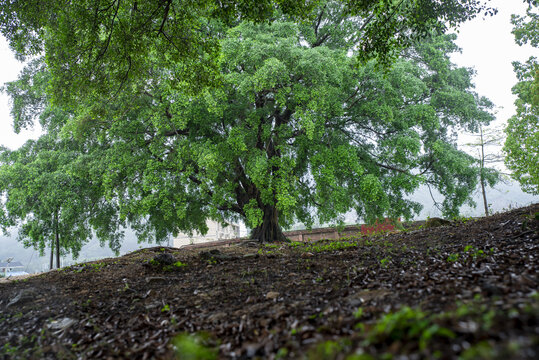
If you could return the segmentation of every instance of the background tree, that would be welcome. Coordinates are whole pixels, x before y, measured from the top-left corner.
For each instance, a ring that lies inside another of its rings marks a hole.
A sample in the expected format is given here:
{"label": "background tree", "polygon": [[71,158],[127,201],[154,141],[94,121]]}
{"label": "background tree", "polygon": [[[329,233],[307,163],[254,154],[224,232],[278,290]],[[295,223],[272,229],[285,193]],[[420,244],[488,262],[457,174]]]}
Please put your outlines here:
{"label": "background tree", "polygon": [[[506,130],[507,138],[504,149],[506,156],[506,166],[513,171],[512,177],[520,183],[523,190],[533,194],[539,194],[539,64],[536,57],[531,56],[525,63],[514,62],[513,66],[519,82],[513,88],[513,93],[519,97],[515,102],[517,114],[509,119]],[[528,43],[534,47],[539,47],[539,15],[537,2],[530,2],[526,17],[512,15],[513,31],[517,44],[522,45]]]}
{"label": "background tree", "polygon": [[[502,173],[491,165],[502,163],[504,159],[503,155],[499,154],[499,150],[503,144],[504,137],[502,129],[485,127],[480,124],[479,127],[479,132],[476,134],[472,134],[477,140],[473,142],[465,145],[473,149],[477,153],[476,157],[478,165],[479,179],[479,183],[481,187],[481,192],[483,200],[485,215],[489,217],[489,205],[487,200],[486,189],[487,186],[494,187],[498,182],[502,180]],[[493,147],[497,148],[493,151],[488,149]]]}
{"label": "background tree", "polygon": [[56,266],[60,268],[60,256],[70,252],[76,260],[82,247],[93,235],[92,228],[96,232],[102,244],[107,241],[112,250],[118,252],[122,235],[119,229],[119,222],[116,217],[117,211],[113,201],[105,201],[102,184],[92,179],[91,174],[95,166],[96,157],[88,154],[87,148],[72,139],[63,139],[59,137],[60,130],[71,114],[51,105],[44,90],[48,79],[48,74],[41,59],[35,59],[27,65],[17,81],[8,83],[4,89],[11,97],[15,131],[28,126],[38,119],[46,133],[37,140],[29,141],[16,151],[0,148],[0,224],[5,231],[11,226],[19,226],[18,237],[25,247],[34,247],[43,255],[46,247],[50,246],[51,254],[50,267],[53,268],[53,252],[56,252]]}
{"label": "background tree", "polygon": [[88,169],[84,169],[83,155],[67,143],[53,139],[50,135],[46,135],[35,141],[29,141],[16,151],[3,150],[0,154],[0,190],[2,197],[1,209],[4,230],[11,226],[19,226],[18,237],[25,247],[33,247],[43,254],[46,247],[51,246],[51,270],[53,266],[53,251],[56,255],[56,267],[60,268],[60,257],[70,253],[76,260],[83,245],[92,238],[92,227],[98,228],[101,241],[109,240],[109,247],[118,252],[120,245],[118,231],[114,227],[114,211],[110,212],[110,203],[104,203],[100,185],[91,183],[86,176]]}

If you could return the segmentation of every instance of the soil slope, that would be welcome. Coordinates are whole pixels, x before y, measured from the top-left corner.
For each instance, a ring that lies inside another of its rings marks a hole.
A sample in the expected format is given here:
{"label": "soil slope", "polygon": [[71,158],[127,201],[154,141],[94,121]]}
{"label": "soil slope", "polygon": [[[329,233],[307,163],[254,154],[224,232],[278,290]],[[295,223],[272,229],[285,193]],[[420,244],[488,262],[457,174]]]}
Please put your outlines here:
{"label": "soil slope", "polygon": [[261,245],[249,242],[219,248],[186,250],[158,247],[138,251],[122,257],[81,264],[26,279],[0,284],[0,358],[43,359],[170,358],[191,359],[229,358],[244,359],[253,358],[366,359],[385,358],[406,359],[497,359],[539,359],[539,219],[539,203],[528,207],[480,219],[462,219],[445,226],[407,230],[396,233],[320,242]]}

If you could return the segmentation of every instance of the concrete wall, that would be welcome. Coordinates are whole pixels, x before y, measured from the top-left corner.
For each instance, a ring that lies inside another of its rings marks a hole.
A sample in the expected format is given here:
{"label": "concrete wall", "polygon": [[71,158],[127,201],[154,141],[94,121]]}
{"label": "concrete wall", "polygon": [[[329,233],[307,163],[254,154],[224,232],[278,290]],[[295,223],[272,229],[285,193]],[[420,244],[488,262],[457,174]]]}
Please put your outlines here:
{"label": "concrete wall", "polygon": [[350,226],[345,226],[342,231],[339,232],[336,228],[323,228],[308,230],[304,230],[284,232],[286,237],[293,241],[315,241],[327,239],[331,240],[354,236],[365,235],[377,232],[393,231],[395,227],[389,219],[385,219],[383,222],[379,223],[378,222],[372,225]]}
{"label": "concrete wall", "polygon": [[339,232],[334,228],[324,228],[308,230],[303,230],[284,232],[285,236],[292,241],[316,241],[326,239],[338,239],[340,238],[359,235],[361,232],[361,228],[357,226],[346,226],[343,231]]}
{"label": "concrete wall", "polygon": [[219,223],[209,219],[207,223],[208,229],[207,235],[203,235],[195,231],[191,237],[185,233],[180,233],[177,237],[173,239],[173,247],[180,247],[186,245],[197,244],[216,241],[228,239],[239,238],[240,234],[240,229],[238,224],[230,224],[225,227]]}
{"label": "concrete wall", "polygon": [[[393,231],[395,228],[387,218],[384,222],[372,225],[350,226],[346,226],[340,232],[335,228],[323,228],[308,230],[301,230],[284,232],[284,234],[290,241],[315,241],[327,239],[331,240],[354,236],[365,235],[374,232]],[[194,247],[217,246],[240,242],[240,235],[239,226],[235,224],[230,225],[227,227],[222,227],[217,223],[211,220],[207,223],[209,230],[205,237],[195,233],[191,238],[186,234],[180,234],[174,241],[173,246],[176,247],[190,245]]]}

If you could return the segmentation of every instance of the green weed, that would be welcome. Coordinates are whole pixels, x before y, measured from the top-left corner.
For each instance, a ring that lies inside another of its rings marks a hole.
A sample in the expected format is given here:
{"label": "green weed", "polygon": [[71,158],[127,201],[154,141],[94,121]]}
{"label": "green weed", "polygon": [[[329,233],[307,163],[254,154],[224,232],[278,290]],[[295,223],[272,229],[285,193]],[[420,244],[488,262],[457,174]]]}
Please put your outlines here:
{"label": "green weed", "polygon": [[291,241],[288,245],[290,248],[294,248],[295,249],[299,247],[303,247],[306,246],[306,243],[302,242],[295,241]]}
{"label": "green weed", "polygon": [[450,262],[454,262],[458,261],[458,260],[460,256],[458,253],[452,253],[454,254],[450,254],[447,258],[447,261]]}
{"label": "green weed", "polygon": [[207,334],[203,333],[199,333],[194,335],[185,333],[176,336],[172,341],[178,359],[185,360],[212,360],[217,358],[218,352],[218,348]]}
{"label": "green weed", "polygon": [[6,343],[2,348],[2,353],[8,355],[13,355],[17,353],[18,351],[18,347],[12,345],[8,343]]}
{"label": "green weed", "polygon": [[166,271],[171,271],[180,269],[187,266],[187,264],[180,261],[178,261],[171,265],[167,265],[163,266],[163,270]]}
{"label": "green weed", "polygon": [[379,343],[386,341],[396,341],[417,342],[420,350],[424,350],[432,339],[437,337],[454,338],[456,335],[450,330],[439,325],[434,322],[434,318],[419,310],[408,307],[404,307],[397,312],[388,314],[379,319],[375,324],[365,335],[364,345],[369,345]]}
{"label": "green weed", "polygon": [[288,349],[283,347],[278,350],[275,356],[275,360],[278,360],[286,358],[288,355]]}
{"label": "green weed", "polygon": [[306,247],[305,250],[310,252],[317,253],[333,251],[338,251],[349,248],[358,246],[358,242],[351,242],[339,240],[337,241],[331,241],[327,243],[320,243],[312,244]]}
{"label": "green weed", "polygon": [[343,352],[347,348],[351,346],[351,342],[346,339],[341,339],[343,340],[335,341],[329,340],[318,344],[307,353],[307,359],[312,360],[326,360],[335,359],[336,354]]}

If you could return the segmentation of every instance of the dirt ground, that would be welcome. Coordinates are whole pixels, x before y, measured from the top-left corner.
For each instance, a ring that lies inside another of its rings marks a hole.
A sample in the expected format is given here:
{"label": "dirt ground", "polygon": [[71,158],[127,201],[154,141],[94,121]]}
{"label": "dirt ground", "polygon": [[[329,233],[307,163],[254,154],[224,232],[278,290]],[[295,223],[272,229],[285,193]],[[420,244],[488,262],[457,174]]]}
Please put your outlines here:
{"label": "dirt ground", "polygon": [[81,264],[31,277],[0,284],[0,358],[9,359],[213,359],[284,359],[288,358],[325,359],[539,359],[539,218],[539,203],[531,206],[481,219],[461,219],[449,225],[331,241],[262,245],[246,242],[224,247],[185,250],[161,247],[140,250],[121,257]]}

